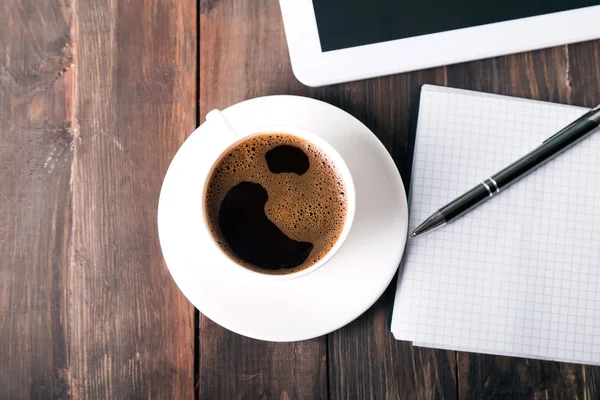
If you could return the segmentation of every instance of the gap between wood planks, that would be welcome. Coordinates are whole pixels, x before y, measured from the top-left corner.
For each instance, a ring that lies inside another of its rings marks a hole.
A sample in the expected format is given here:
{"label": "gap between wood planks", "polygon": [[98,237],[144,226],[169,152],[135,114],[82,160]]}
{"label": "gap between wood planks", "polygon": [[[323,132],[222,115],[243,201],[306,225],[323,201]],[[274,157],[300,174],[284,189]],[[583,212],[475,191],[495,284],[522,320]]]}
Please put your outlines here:
{"label": "gap between wood planks", "polygon": [[573,97],[572,92],[573,92],[571,72],[570,64],[569,51],[569,45],[565,45],[564,47],[565,51],[566,69],[565,74],[565,82],[567,93],[567,98],[568,104],[572,104]]}

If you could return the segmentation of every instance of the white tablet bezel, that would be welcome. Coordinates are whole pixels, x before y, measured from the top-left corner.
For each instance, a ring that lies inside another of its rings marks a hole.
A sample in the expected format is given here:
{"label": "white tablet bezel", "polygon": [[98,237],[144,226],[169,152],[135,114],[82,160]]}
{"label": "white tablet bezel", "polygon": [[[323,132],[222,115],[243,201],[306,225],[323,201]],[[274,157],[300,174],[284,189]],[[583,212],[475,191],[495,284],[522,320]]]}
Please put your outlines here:
{"label": "white tablet bezel", "polygon": [[312,0],[280,0],[281,7],[293,71],[298,80],[308,86],[319,86],[362,79],[480,59],[600,38],[600,6],[594,6],[568,11],[461,29],[396,40],[332,51],[322,52]]}

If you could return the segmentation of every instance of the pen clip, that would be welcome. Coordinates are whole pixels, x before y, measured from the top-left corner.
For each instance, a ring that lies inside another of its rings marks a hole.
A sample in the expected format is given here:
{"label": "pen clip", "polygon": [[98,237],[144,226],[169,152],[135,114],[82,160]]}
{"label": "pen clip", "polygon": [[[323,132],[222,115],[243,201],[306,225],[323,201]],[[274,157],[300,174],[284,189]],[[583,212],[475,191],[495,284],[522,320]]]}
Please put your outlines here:
{"label": "pen clip", "polygon": [[543,144],[548,142],[550,141],[572,127],[577,124],[600,111],[600,106],[598,106],[590,110],[574,121],[559,131],[542,142]]}

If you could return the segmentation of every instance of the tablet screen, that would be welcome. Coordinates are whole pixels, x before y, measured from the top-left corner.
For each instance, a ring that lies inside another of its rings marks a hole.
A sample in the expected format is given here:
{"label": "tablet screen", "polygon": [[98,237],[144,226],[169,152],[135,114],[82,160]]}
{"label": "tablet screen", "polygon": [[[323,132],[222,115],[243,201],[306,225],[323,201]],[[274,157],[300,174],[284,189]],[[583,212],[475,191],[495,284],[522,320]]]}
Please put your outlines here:
{"label": "tablet screen", "polygon": [[600,0],[420,0],[313,0],[313,4],[317,23],[321,46],[323,52],[445,31],[505,21],[586,7],[600,4]]}

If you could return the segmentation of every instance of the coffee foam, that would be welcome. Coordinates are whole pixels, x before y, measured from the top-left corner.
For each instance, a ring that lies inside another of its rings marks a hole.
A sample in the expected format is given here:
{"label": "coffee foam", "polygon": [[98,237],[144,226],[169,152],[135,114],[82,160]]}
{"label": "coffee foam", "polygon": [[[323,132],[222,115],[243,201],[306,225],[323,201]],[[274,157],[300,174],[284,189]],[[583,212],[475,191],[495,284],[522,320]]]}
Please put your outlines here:
{"label": "coffee foam", "polygon": [[[320,149],[313,144],[291,134],[275,133],[267,133],[250,137],[228,150],[216,164],[211,173],[206,193],[206,212],[210,229],[223,250],[238,262],[251,269],[273,274],[286,274],[307,268],[317,262],[328,253],[338,240],[344,227],[347,211],[346,189],[343,181],[331,159]],[[265,214],[288,237],[297,241],[310,242],[314,247],[310,255],[304,263],[292,269],[268,271],[249,265],[236,257],[222,237],[219,228],[219,208],[229,190],[242,182],[253,182],[261,185],[268,192],[268,200],[265,206]],[[295,173],[271,173],[265,157],[267,151],[282,145],[297,146],[309,157],[309,170],[300,176]]]}

